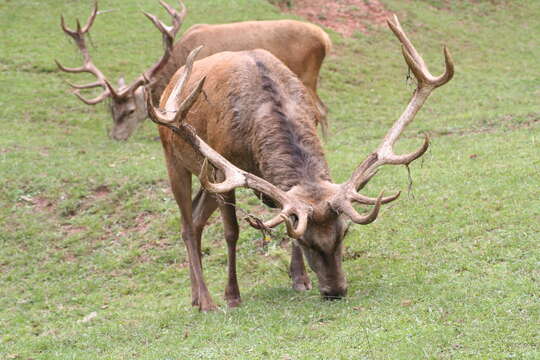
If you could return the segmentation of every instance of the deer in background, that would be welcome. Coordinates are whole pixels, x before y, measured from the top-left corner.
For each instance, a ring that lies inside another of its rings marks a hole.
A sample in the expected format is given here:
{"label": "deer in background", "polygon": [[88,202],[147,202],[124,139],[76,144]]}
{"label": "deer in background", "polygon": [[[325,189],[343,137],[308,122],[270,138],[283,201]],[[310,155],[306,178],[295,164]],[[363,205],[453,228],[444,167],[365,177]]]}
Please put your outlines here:
{"label": "deer in background", "polygon": [[[148,108],[151,119],[158,124],[171,185],[182,216],[182,235],[189,259],[192,296],[192,304],[204,311],[215,309],[215,305],[204,281],[201,259],[201,235],[208,218],[219,207],[228,249],[228,279],[225,291],[225,299],[230,307],[238,306],[241,301],[236,272],[236,247],[239,231],[235,208],[235,189],[241,187],[250,188],[281,210],[277,216],[264,222],[251,220],[249,224],[260,229],[270,229],[284,222],[289,236],[295,239],[290,269],[294,288],[305,289],[307,276],[300,248],[318,279],[320,292],[325,299],[343,298],[348,288],[342,265],[343,242],[348,226],[348,219],[357,224],[368,224],[375,220],[382,205],[398,198],[399,192],[392,196],[372,198],[358,193],[384,164],[408,164],[423,155],[430,145],[428,136],[420,148],[410,154],[396,155],[392,147],[434,89],[445,84],[453,77],[454,67],[448,49],[444,48],[446,67],[443,75],[434,78],[395,17],[387,23],[401,43],[405,60],[417,81],[417,87],[404,112],[388,131],[378,148],[357,167],[347,181],[341,184],[332,182],[313,118],[317,116],[317,110],[304,84],[281,61],[265,50],[219,53],[193,63],[199,49],[191,53],[185,66],[177,71],[162,95],[159,109],[154,107],[152,97],[148,95]],[[202,186],[192,201],[192,174],[199,176]],[[353,208],[354,203],[374,205],[369,213],[361,214]]]}
{"label": "deer in background", "polygon": [[[63,71],[71,73],[87,72],[95,76],[97,81],[82,85],[69,84],[75,89],[74,93],[80,100],[89,105],[98,104],[107,98],[111,98],[110,107],[114,123],[109,135],[115,140],[126,140],[147,117],[144,82],[146,77],[150,82],[150,87],[155,102],[158,102],[162,92],[175,72],[184,64],[189,53],[200,44],[205,44],[204,49],[198,53],[198,59],[223,51],[237,51],[261,48],[269,51],[286,65],[301,79],[311,95],[319,113],[314,120],[321,125],[325,134],[327,108],[318,96],[316,91],[319,73],[324,58],[331,48],[331,40],[323,30],[312,24],[290,20],[264,21],[254,21],[217,25],[200,24],[190,27],[180,40],[174,43],[174,39],[181,26],[186,14],[186,7],[179,1],[182,10],[178,11],[165,2],[159,1],[172,18],[172,26],[167,26],[155,16],[148,13],[144,13],[162,33],[165,49],[163,56],[150,68],[128,85],[120,77],[117,90],[112,86],[103,73],[94,64],[86,46],[85,37],[92,25],[98,13],[97,1],[86,24],[82,28],[78,20],[76,31],[67,28],[63,17],[61,17],[61,26],[64,32],[74,40],[83,56],[83,66],[76,68],[66,68],[56,61],[58,67]],[[101,87],[104,91],[93,99],[87,99],[80,94],[80,90]]]}

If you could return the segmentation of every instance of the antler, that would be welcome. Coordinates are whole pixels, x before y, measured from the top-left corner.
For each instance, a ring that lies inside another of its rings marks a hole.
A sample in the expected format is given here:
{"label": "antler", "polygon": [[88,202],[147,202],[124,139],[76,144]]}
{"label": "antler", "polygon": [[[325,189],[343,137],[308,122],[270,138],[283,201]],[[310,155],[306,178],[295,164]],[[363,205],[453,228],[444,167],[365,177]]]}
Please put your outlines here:
{"label": "antler", "polygon": [[161,0],[160,3],[170,15],[172,19],[172,26],[167,26],[154,15],[144,12],[145,17],[149,18],[162,34],[164,45],[164,53],[160,59],[151,67],[142,74],[119,95],[122,96],[135,90],[140,86],[148,82],[153,80],[155,73],[163,67],[171,57],[174,43],[175,36],[181,27],[185,16],[186,16],[187,12],[185,5],[179,0],[181,10],[177,11],[171,6]]}
{"label": "antler", "polygon": [[[74,88],[74,94],[81,100],[89,105],[94,105],[102,101],[109,96],[118,99],[125,98],[143,84],[152,79],[157,71],[162,68],[171,56],[175,37],[181,26],[184,18],[187,12],[184,5],[180,0],[181,11],[179,12],[162,0],[160,3],[172,17],[173,26],[165,26],[156,16],[143,12],[155,25],[162,32],[165,45],[164,55],[149,69],[136,79],[128,86],[123,86],[120,90],[115,90],[101,71],[94,65],[86,46],[85,37],[93,23],[98,13],[98,4],[95,0],[94,9],[85,26],[81,28],[79,20],[77,18],[77,30],[73,31],[65,26],[65,21],[63,16],[61,16],[61,27],[66,34],[73,38],[83,56],[83,66],[76,68],[70,68],[62,66],[56,59],[55,61],[58,67],[63,71],[71,73],[76,73],[87,72],[96,76],[97,81],[87,84],[79,85],[68,82],[68,84]],[[96,87],[101,87],[105,90],[94,99],[86,99],[80,94],[79,90],[84,89],[93,88]]]}
{"label": "antler", "polygon": [[[244,187],[253,189],[269,196],[281,205],[282,211],[278,216],[262,224],[249,223],[256,228],[266,227],[271,228],[285,221],[290,236],[297,239],[302,236],[306,229],[309,215],[312,210],[309,206],[295,198],[295,197],[263,179],[236,167],[195,134],[193,128],[184,122],[185,116],[201,92],[205,81],[205,76],[196,83],[194,88],[175,110],[167,109],[167,112],[163,112],[154,106],[149,88],[147,88],[147,107],[150,117],[156,124],[167,127],[177,134],[203,155],[205,159],[199,176],[202,184],[207,190],[217,193],[223,193],[231,191],[238,187]],[[174,99],[179,99],[190,77],[194,60],[202,45],[191,52],[187,58],[183,73],[173,89],[170,96]],[[209,167],[208,162],[221,171],[225,179],[219,183],[212,183],[209,179]],[[292,222],[291,217],[296,217],[296,226]]]}
{"label": "antler", "polygon": [[342,184],[342,190],[332,202],[333,206],[349,216],[354,222],[365,221],[369,216],[360,216],[352,206],[351,202],[357,202],[363,204],[375,204],[375,209],[382,203],[390,202],[398,198],[400,193],[384,198],[375,199],[358,194],[357,191],[363,188],[376,173],[377,168],[385,164],[402,164],[407,165],[424,154],[429,146],[429,138],[426,134],[423,145],[417,150],[411,153],[402,155],[396,155],[393,150],[393,146],[409,123],[413,120],[415,116],[434,89],[445,84],[452,79],[454,72],[454,65],[448,49],[444,46],[444,53],[446,68],[445,72],[441,76],[435,77],[430,73],[423,59],[414,47],[403,30],[395,14],[393,20],[387,19],[388,25],[401,42],[403,55],[408,66],[413,73],[417,80],[417,87],[408,105],[403,113],[390,129],[377,149],[360,164],[346,183]]}
{"label": "antler", "polygon": [[[94,64],[86,46],[85,36],[93,24],[98,12],[98,6],[97,1],[95,1],[93,10],[84,27],[81,27],[80,21],[77,18],[77,28],[75,31],[68,28],[65,23],[63,15],[61,17],[61,27],[64,32],[73,39],[83,56],[83,66],[74,68],[65,67],[56,60],[55,61],[60,70],[70,73],[79,73],[86,72],[94,75],[97,79],[97,81],[91,83],[80,85],[68,83],[74,89],[74,93],[80,100],[89,105],[93,105],[102,101],[110,95],[110,90],[107,86],[107,80],[105,76]],[[95,88],[96,87],[101,87],[105,90],[99,95],[92,99],[87,99],[82,96],[79,91],[81,89]]]}
{"label": "antler", "polygon": [[134,91],[139,86],[154,78],[155,73],[165,65],[172,55],[174,41],[175,37],[182,25],[187,12],[185,5],[180,0],[178,1],[181,8],[180,12],[176,10],[173,7],[161,0],[160,3],[170,15],[172,19],[172,26],[167,26],[154,15],[144,12],[145,17],[149,18],[162,34],[164,45],[164,53],[160,59],[150,68],[140,76],[130,85],[126,91]]}

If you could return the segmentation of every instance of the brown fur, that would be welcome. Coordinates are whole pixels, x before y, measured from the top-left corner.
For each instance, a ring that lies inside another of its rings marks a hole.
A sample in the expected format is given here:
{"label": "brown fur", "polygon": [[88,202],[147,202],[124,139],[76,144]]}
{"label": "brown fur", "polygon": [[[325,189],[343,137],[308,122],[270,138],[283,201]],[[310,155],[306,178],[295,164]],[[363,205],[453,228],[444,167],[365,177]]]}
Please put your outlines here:
{"label": "brown fur", "polygon": [[312,24],[293,20],[274,20],[272,21],[252,21],[214,25],[202,24],[194,25],[186,31],[180,40],[175,43],[172,60],[157,74],[159,78],[153,90],[156,102],[172,76],[185,62],[189,53],[198,46],[205,45],[195,60],[198,60],[223,51],[238,51],[260,49],[267,50],[280,60],[294,73],[300,78],[306,87],[316,95],[319,72],[324,59],[330,52],[332,45],[329,36],[317,26]]}

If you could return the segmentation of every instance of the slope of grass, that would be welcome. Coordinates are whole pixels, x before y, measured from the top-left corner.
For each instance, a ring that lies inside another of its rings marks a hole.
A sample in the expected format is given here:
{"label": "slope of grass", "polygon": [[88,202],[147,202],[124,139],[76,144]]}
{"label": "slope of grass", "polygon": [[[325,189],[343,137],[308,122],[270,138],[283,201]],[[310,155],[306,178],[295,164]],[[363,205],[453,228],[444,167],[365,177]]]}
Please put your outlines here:
{"label": "slope of grass", "polygon": [[[303,294],[292,291],[286,271],[288,258],[286,242],[260,247],[260,234],[242,222],[238,260],[243,306],[231,312],[220,299],[225,283],[226,254],[219,217],[213,217],[204,234],[205,276],[220,310],[204,315],[191,308],[185,250],[179,236],[178,210],[170,192],[155,127],[147,122],[130,142],[117,143],[104,136],[111,120],[103,105],[88,107],[68,93],[64,75],[55,69],[54,58],[71,67],[81,59],[57,26],[61,12],[72,26],[76,17],[87,18],[91,2],[40,1],[0,2],[0,83],[0,230],[0,358],[41,359],[381,359],[536,359],[540,357],[539,311],[540,161],[539,45],[540,23],[532,15],[540,12],[538,1],[456,1],[450,2],[386,0],[387,7],[398,14],[406,30],[436,74],[442,69],[441,43],[449,45],[456,63],[456,79],[435,92],[399,144],[398,151],[410,150],[420,142],[419,132],[431,132],[434,144],[423,160],[411,165],[412,191],[384,210],[374,225],[352,227],[346,240],[345,267],[349,282],[349,297],[336,303],[321,301],[316,289]],[[335,181],[344,181],[358,162],[376,146],[388,127],[401,112],[413,88],[405,83],[407,71],[391,31],[382,28],[346,40],[331,32],[335,46],[322,71],[321,96],[330,108],[331,135],[325,146]],[[156,1],[100,1],[100,8],[112,11],[99,16],[92,31],[94,60],[112,80],[124,74],[129,80],[154,61],[160,50],[159,35],[140,13],[141,9],[165,16]],[[185,26],[202,22],[213,23],[284,17],[263,0],[188,1],[189,13]],[[409,183],[405,168],[384,168],[366,189],[373,195],[382,188],[407,190]],[[240,191],[240,207],[254,211],[262,210],[250,192]]]}

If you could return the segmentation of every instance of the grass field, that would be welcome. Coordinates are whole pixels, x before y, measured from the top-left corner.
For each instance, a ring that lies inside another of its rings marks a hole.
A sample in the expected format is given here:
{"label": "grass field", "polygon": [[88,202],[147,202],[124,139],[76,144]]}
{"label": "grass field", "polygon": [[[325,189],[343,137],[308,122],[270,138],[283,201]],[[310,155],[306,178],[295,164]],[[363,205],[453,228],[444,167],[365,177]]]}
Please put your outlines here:
{"label": "grass field", "polygon": [[[420,132],[430,132],[433,140],[430,152],[411,166],[412,189],[407,195],[408,177],[405,167],[383,169],[366,189],[373,196],[382,188],[406,190],[395,205],[385,207],[376,224],[352,227],[346,240],[345,265],[350,293],[344,301],[324,302],[315,289],[305,293],[293,292],[287,275],[288,247],[276,241],[262,249],[259,234],[242,221],[238,260],[243,306],[229,311],[221,298],[226,278],[226,252],[219,218],[214,216],[204,235],[205,277],[220,311],[203,315],[190,306],[190,286],[184,246],[179,237],[179,213],[171,194],[155,126],[148,122],[126,143],[114,142],[105,136],[111,121],[105,106],[88,107],[71,95],[52,59],[74,67],[81,61],[77,52],[58,27],[61,12],[72,26],[76,16],[86,20],[91,8],[91,1],[0,1],[0,359],[540,359],[540,77],[540,2],[535,0],[497,0],[415,1],[385,0],[386,7],[396,13],[435,74],[442,70],[441,43],[448,44],[456,63],[456,76],[449,84],[435,92],[398,145],[400,151],[412,149],[421,142]],[[374,28],[369,36],[358,34],[348,40],[330,31],[335,48],[324,64],[320,94],[330,108],[330,136],[325,146],[334,181],[344,181],[361,159],[378,145],[379,139],[402,111],[414,86],[405,84],[407,72],[396,40],[387,28]],[[102,1],[101,8],[115,10],[99,16],[92,31],[94,61],[112,80],[124,74],[131,80],[156,59],[161,49],[158,33],[140,13],[141,9],[166,17],[156,1]],[[189,14],[184,29],[193,24],[287,17],[263,0],[188,0]],[[241,192],[239,206],[252,211],[262,210],[250,192]]]}

